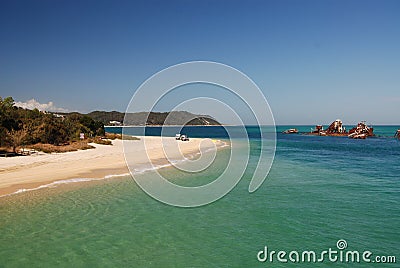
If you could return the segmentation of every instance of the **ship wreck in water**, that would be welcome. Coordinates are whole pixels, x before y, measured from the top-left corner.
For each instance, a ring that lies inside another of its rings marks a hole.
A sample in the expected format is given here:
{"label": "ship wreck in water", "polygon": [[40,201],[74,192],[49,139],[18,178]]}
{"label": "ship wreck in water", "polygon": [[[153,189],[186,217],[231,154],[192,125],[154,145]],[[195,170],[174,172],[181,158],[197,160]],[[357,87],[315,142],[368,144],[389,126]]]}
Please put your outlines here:
{"label": "ship wreck in water", "polygon": [[349,131],[349,138],[358,139],[364,139],[368,137],[374,136],[373,129],[372,127],[368,127],[365,121],[361,121],[363,122],[358,123],[357,127],[355,127]]}
{"label": "ship wreck in water", "polygon": [[394,136],[395,138],[400,139],[400,129],[398,129]]}
{"label": "ship wreck in water", "polygon": [[325,131],[322,125],[317,125],[314,130],[313,128],[311,131],[311,134],[314,134],[322,136],[346,136],[349,134],[346,132],[346,128],[343,125],[342,121],[339,119],[337,119],[329,125],[329,126]]}
{"label": "ship wreck in water", "polygon": [[366,122],[364,121],[358,123],[358,125],[347,132],[346,128],[343,125],[342,121],[339,119],[337,119],[329,125],[329,127],[325,130],[324,130],[322,125],[317,125],[314,130],[313,128],[310,133],[310,134],[314,135],[327,136],[348,136],[349,138],[358,139],[364,139],[368,137],[374,136],[373,129],[372,127],[367,126]]}
{"label": "ship wreck in water", "polygon": [[292,129],[288,129],[282,132],[282,133],[287,134],[298,134],[299,132],[297,129],[293,128]]}

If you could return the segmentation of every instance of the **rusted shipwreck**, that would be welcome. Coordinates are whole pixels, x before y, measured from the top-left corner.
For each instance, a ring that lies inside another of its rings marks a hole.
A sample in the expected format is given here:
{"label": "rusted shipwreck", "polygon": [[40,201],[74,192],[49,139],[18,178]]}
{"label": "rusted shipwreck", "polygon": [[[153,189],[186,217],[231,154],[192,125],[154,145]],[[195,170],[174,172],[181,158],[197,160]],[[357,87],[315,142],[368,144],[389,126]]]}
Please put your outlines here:
{"label": "rusted shipwreck", "polygon": [[344,127],[342,122],[340,119],[336,119],[338,120],[333,121],[325,131],[322,125],[316,125],[315,129],[311,130],[311,134],[314,134],[322,136],[347,136],[348,134],[345,127]]}
{"label": "rusted shipwreck", "polygon": [[372,127],[367,126],[366,122],[365,121],[361,121],[363,122],[358,123],[358,125],[350,130],[349,133],[349,138],[360,139],[364,139],[368,137],[374,136],[373,129]]}
{"label": "rusted shipwreck", "polygon": [[287,134],[298,134],[299,132],[297,129],[293,128],[289,129],[288,129],[282,132],[282,133]]}
{"label": "rusted shipwreck", "polygon": [[354,127],[349,131],[348,132],[340,119],[336,119],[338,120],[333,121],[326,130],[324,130],[322,125],[317,125],[314,130],[313,128],[310,133],[310,134],[314,135],[327,136],[348,136],[349,138],[358,139],[364,139],[368,137],[374,136],[373,129],[373,128],[368,126],[365,121],[361,121],[356,127]]}
{"label": "rusted shipwreck", "polygon": [[398,129],[395,134],[394,137],[398,139],[400,139],[400,129]]}

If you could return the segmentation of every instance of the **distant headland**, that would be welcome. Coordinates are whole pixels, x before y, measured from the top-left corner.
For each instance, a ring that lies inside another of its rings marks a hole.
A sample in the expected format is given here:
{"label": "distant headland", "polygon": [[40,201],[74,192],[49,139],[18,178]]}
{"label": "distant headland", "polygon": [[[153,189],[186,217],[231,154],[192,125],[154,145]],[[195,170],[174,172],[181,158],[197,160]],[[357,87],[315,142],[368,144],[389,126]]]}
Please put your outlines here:
{"label": "distant headland", "polygon": [[108,112],[106,111],[94,111],[87,114],[86,115],[97,121],[101,122],[107,126],[141,126],[145,125],[149,126],[172,125],[192,125],[197,126],[220,125],[222,124],[212,117],[208,115],[201,115],[195,114],[185,111],[157,112],[148,112],[126,113],[115,111]]}

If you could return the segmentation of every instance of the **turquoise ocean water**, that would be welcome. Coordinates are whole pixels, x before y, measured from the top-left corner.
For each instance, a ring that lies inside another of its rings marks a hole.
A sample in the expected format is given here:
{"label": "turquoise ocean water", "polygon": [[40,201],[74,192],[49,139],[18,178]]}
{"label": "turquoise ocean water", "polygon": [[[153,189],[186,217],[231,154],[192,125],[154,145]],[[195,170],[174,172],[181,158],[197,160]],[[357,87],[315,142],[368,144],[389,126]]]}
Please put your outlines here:
{"label": "turquoise ocean water", "polygon": [[[374,255],[396,255],[396,264],[376,264],[377,267],[398,267],[400,260],[400,141],[391,137],[399,126],[376,126],[375,131],[378,137],[365,140],[353,140],[341,137],[320,137],[300,135],[286,135],[278,133],[291,126],[282,126],[277,129],[277,148],[275,160],[269,175],[261,187],[251,195],[247,190],[261,148],[257,129],[249,127],[251,154],[249,166],[243,178],[231,192],[219,201],[199,208],[178,208],[163,204],[149,197],[128,177],[107,180],[63,191],[61,187],[36,191],[0,199],[0,267],[244,267],[312,267],[351,266],[344,263],[326,261],[319,263],[282,263],[276,260],[262,263],[257,260],[257,253],[267,245],[269,250],[298,251],[312,250],[318,252],[332,248],[337,250],[336,243],[340,238],[346,240],[348,250],[371,251]],[[161,170],[170,180],[182,185],[200,185],[208,182],[223,171],[229,157],[229,150],[222,149],[210,169],[198,174],[184,176],[171,167]],[[211,127],[196,127],[183,130],[191,136],[224,138],[224,130]],[[359,263],[355,267],[370,267],[371,263]],[[147,134],[157,135],[157,128],[151,128]],[[311,126],[300,126],[299,131],[309,131]],[[120,131],[117,127],[108,131]],[[140,176],[150,176],[145,173]]]}

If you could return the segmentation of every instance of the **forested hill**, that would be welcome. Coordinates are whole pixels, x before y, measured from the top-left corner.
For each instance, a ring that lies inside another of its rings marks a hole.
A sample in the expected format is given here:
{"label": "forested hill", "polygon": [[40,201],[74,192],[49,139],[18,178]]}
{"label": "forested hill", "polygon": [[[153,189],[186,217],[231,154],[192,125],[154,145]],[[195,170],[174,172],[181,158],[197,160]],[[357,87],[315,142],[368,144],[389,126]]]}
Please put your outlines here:
{"label": "forested hill", "polygon": [[94,111],[86,115],[97,121],[100,121],[106,125],[110,125],[110,121],[115,121],[122,122],[126,125],[143,125],[144,121],[148,125],[219,125],[221,124],[210,116],[204,115],[198,115],[194,114],[184,111],[162,112],[147,112],[129,113],[125,119],[125,123],[124,121],[125,113],[114,111],[110,112],[102,111]]}

